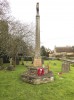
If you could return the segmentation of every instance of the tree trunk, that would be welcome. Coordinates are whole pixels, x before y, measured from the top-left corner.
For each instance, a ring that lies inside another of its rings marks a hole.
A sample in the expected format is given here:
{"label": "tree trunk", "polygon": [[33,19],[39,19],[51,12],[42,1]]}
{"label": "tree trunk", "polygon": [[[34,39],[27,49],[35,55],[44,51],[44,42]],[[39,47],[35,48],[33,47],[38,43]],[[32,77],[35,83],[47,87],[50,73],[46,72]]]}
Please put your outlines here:
{"label": "tree trunk", "polygon": [[3,58],[0,58],[0,65],[3,65]]}

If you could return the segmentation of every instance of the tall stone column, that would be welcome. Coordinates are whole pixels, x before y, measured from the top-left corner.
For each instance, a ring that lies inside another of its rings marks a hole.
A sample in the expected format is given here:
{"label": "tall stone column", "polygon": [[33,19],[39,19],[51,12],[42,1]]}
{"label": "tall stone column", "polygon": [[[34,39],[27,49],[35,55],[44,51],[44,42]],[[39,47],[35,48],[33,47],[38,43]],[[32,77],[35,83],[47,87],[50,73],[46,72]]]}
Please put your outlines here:
{"label": "tall stone column", "polygon": [[36,6],[36,12],[37,10],[36,19],[36,32],[35,45],[35,53],[34,62],[34,66],[39,67],[43,66],[42,65],[42,60],[40,56],[40,21],[39,8],[39,3],[37,3]]}
{"label": "tall stone column", "polygon": [[35,57],[39,58],[40,56],[40,21],[39,8],[39,3],[37,3],[36,9],[37,9],[36,22],[36,33],[35,46]]}

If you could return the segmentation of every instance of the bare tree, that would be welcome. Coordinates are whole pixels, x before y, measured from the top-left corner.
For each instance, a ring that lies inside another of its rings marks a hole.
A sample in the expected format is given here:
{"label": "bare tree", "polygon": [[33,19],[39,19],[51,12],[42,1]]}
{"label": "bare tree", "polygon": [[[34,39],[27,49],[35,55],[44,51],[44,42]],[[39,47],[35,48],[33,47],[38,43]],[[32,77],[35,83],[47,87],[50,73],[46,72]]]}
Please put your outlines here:
{"label": "bare tree", "polygon": [[7,21],[2,21],[1,19],[0,24],[0,54],[1,56],[5,54],[3,53],[6,53],[6,49],[7,43],[9,37],[8,30],[8,25]]}
{"label": "bare tree", "polygon": [[8,25],[7,18],[9,10],[9,4],[7,0],[0,0],[0,56],[2,56],[5,52],[6,54],[5,49],[6,51],[6,46],[9,35],[8,34]]}
{"label": "bare tree", "polygon": [[31,54],[30,50],[32,50],[33,53],[32,45],[33,46],[34,46],[33,41],[34,43],[34,32],[32,28],[31,30],[31,26],[26,24],[23,24],[18,21],[10,21],[9,24],[9,32],[11,35],[11,39],[10,37],[9,41],[8,50],[9,48],[8,52],[10,56],[12,56],[14,64],[15,67],[16,56],[17,58],[18,53],[22,53],[24,55],[26,52],[26,55]]}
{"label": "bare tree", "polygon": [[34,28],[32,24],[31,25],[25,24],[24,24],[19,21],[14,20],[13,16],[12,18],[11,16],[8,20],[9,5],[8,1],[6,0],[0,0],[0,54],[1,54],[5,53],[13,58],[14,65],[15,67],[15,64],[16,56],[19,55],[17,54],[22,52],[23,54],[26,53],[26,55],[31,55],[31,51],[33,51],[34,43],[34,38],[35,40],[34,35]]}

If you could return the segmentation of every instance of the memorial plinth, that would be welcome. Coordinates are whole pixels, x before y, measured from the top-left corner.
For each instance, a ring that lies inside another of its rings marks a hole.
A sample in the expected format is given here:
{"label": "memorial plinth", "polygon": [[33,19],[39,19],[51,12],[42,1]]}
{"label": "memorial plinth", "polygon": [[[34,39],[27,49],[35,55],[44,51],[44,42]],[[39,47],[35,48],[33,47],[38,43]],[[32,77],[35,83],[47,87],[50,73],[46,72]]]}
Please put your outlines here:
{"label": "memorial plinth", "polygon": [[[24,72],[21,76],[23,81],[34,84],[38,84],[50,82],[54,81],[54,79],[52,71],[48,71],[48,68],[44,68],[40,67],[36,68],[38,67],[33,68],[35,67],[30,67],[27,72],[26,71],[24,75]],[[42,72],[42,70],[43,70],[43,71]]]}

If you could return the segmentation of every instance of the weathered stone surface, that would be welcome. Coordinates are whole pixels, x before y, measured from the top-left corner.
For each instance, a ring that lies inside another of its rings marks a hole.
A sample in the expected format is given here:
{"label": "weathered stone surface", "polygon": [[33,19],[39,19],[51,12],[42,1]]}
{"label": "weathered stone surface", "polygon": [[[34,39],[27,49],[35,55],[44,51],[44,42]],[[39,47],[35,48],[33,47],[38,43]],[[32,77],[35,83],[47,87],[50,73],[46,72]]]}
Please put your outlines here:
{"label": "weathered stone surface", "polygon": [[33,68],[29,68],[28,71],[22,74],[21,77],[23,81],[34,84],[38,84],[50,82],[54,81],[54,76],[52,71],[49,71],[49,73],[47,68],[44,69],[44,71],[46,71],[43,75],[39,76],[38,76],[37,72],[37,68],[31,67]]}
{"label": "weathered stone surface", "polygon": [[39,3],[37,3],[36,6],[36,12],[37,10],[36,19],[36,28],[35,41],[35,53],[34,62],[33,63],[34,67],[39,67],[40,66],[41,68],[42,64],[42,60],[40,54],[40,21],[39,8]]}
{"label": "weathered stone surface", "polygon": [[38,68],[42,68],[44,69],[44,74],[47,74],[49,70],[48,69],[46,66],[45,68],[41,67],[28,67],[28,71],[29,73],[35,75],[33,74],[37,74],[37,72]]}
{"label": "weathered stone surface", "polygon": [[69,72],[70,70],[70,63],[68,62],[63,62],[62,65],[62,72]]}
{"label": "weathered stone surface", "polygon": [[34,64],[33,62],[34,67],[37,67],[42,66],[42,59],[40,58],[34,58]]}

